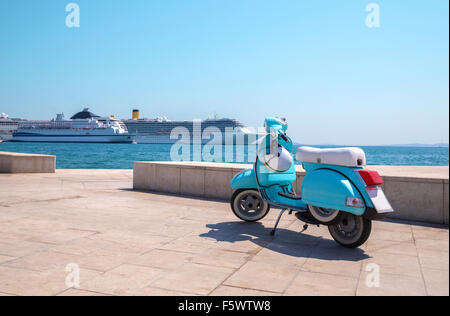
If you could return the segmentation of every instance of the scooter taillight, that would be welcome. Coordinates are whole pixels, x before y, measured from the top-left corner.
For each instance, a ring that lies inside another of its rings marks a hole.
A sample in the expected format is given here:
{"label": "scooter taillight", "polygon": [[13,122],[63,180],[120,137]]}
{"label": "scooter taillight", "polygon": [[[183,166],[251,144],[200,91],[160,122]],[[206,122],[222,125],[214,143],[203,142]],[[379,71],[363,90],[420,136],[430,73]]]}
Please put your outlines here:
{"label": "scooter taillight", "polygon": [[358,170],[358,172],[362,179],[366,185],[367,186],[378,186],[383,184],[383,180],[377,171],[365,170]]}

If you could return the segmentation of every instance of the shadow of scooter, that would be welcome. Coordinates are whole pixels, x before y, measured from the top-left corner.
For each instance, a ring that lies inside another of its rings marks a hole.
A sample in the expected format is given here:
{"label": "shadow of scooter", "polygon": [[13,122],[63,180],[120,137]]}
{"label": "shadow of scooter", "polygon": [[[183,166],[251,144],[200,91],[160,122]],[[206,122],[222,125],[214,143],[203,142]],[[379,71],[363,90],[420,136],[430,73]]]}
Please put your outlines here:
{"label": "shadow of scooter", "polygon": [[352,249],[342,248],[332,240],[306,234],[286,229],[279,228],[275,237],[270,236],[271,228],[264,227],[260,222],[249,223],[241,222],[221,222],[223,223],[211,224],[205,226],[211,230],[208,232],[200,235],[200,237],[213,239],[219,242],[237,243],[238,242],[249,241],[266,249],[285,255],[295,257],[313,258],[324,260],[333,260],[357,262],[366,259],[371,258],[361,248]]}

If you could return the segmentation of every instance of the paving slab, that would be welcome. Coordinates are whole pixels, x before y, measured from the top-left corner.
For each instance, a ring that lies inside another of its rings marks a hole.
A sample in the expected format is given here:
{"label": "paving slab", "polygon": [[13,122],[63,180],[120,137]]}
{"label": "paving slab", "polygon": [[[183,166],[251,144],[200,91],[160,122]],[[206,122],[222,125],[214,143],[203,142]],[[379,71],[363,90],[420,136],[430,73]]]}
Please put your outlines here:
{"label": "paving slab", "polygon": [[86,281],[79,285],[81,289],[93,292],[114,295],[133,295],[138,290],[149,285],[150,282],[161,274],[162,270],[155,268],[145,267],[127,264],[123,264],[96,277]]}
{"label": "paving slab", "polygon": [[227,279],[232,273],[234,269],[196,264],[186,264],[176,270],[171,271],[149,285],[169,290],[178,291],[195,294],[204,295],[209,294]]}
{"label": "paving slab", "polygon": [[279,293],[283,293],[291,281],[300,270],[300,268],[290,264],[285,264],[281,262],[277,264],[275,263],[257,262],[249,261],[240,269],[229,278],[224,284],[227,285],[256,290],[276,292]]}
{"label": "paving slab", "polygon": [[[278,214],[274,209],[263,221],[256,223],[242,223],[232,213],[228,203],[206,198],[194,198],[132,191],[132,170],[56,170],[55,174],[0,174],[0,295],[50,295],[73,296],[122,295],[208,295],[221,296],[242,295],[246,296],[283,295],[449,295],[449,227],[422,223],[391,220],[374,222],[372,235],[368,242],[358,249],[351,250],[340,247],[331,238],[326,227],[311,226],[303,232],[303,224],[293,216],[285,215],[274,238],[269,233]],[[76,265],[80,270],[80,283],[78,288],[65,284],[72,270],[66,268]]]}
{"label": "paving slab", "polygon": [[449,289],[448,285],[449,275],[448,271],[423,268],[423,275],[427,292],[428,295],[437,296],[449,296]]}
{"label": "paving slab", "polygon": [[226,286],[220,286],[211,293],[211,296],[222,296],[220,297],[229,296],[253,296],[251,297],[260,296],[276,296],[279,294],[272,292],[261,291],[249,289],[236,287]]}
{"label": "paving slab", "polygon": [[400,275],[381,273],[379,280],[379,283],[375,282],[371,276],[371,272],[365,272],[364,270],[360,277],[356,294],[359,296],[424,296],[428,295],[423,279],[421,278],[404,275]]}
{"label": "paving slab", "polygon": [[176,251],[167,250],[159,249],[154,249],[154,250],[139,256],[133,258],[128,261],[128,263],[141,266],[151,267],[163,269],[168,270],[173,270],[178,268],[187,262],[195,256],[189,253]]}
{"label": "paving slab", "polygon": [[81,296],[81,297],[92,296],[108,296],[108,295],[101,293],[94,292],[83,290],[75,289],[71,288],[57,295],[58,296],[72,296],[76,297]]}
{"label": "paving slab", "polygon": [[316,273],[301,271],[296,277],[286,290],[284,294],[288,296],[345,296],[350,296],[355,295],[358,282],[358,276],[354,277],[345,276],[333,274],[320,273]]}

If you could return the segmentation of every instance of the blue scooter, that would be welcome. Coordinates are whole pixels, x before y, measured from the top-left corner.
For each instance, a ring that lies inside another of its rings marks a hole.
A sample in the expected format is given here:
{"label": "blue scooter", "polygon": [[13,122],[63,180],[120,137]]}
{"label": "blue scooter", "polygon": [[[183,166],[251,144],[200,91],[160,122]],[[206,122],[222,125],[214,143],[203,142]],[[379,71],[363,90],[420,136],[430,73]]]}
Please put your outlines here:
{"label": "blue scooter", "polygon": [[288,125],[284,119],[268,118],[264,121],[267,135],[262,138],[254,166],[237,174],[231,181],[231,187],[235,190],[231,200],[231,206],[235,215],[242,220],[252,222],[260,220],[267,215],[271,207],[281,209],[274,228],[270,235],[274,235],[284,211],[295,212],[296,217],[305,223],[305,231],[309,224],[327,226],[331,235],[336,242],[347,248],[357,248],[366,242],[371,232],[371,220],[383,218],[393,210],[381,187],[383,180],[376,171],[365,170],[366,159],[364,151],[359,148],[343,148],[321,149],[309,147],[299,147],[296,153],[296,160],[301,161],[306,172],[301,188],[301,194],[297,196],[293,184],[296,180],[296,172],[292,154],[293,142],[286,134]]}

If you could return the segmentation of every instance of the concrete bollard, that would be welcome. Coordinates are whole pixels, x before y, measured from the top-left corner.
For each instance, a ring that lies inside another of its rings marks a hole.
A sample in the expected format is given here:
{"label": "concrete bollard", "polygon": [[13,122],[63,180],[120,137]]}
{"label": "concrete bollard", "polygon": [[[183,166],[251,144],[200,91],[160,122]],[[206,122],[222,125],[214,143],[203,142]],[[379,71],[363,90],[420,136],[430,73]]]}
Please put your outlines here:
{"label": "concrete bollard", "polygon": [[0,173],[54,173],[56,166],[56,156],[46,155],[24,154],[20,153],[0,152]]}

